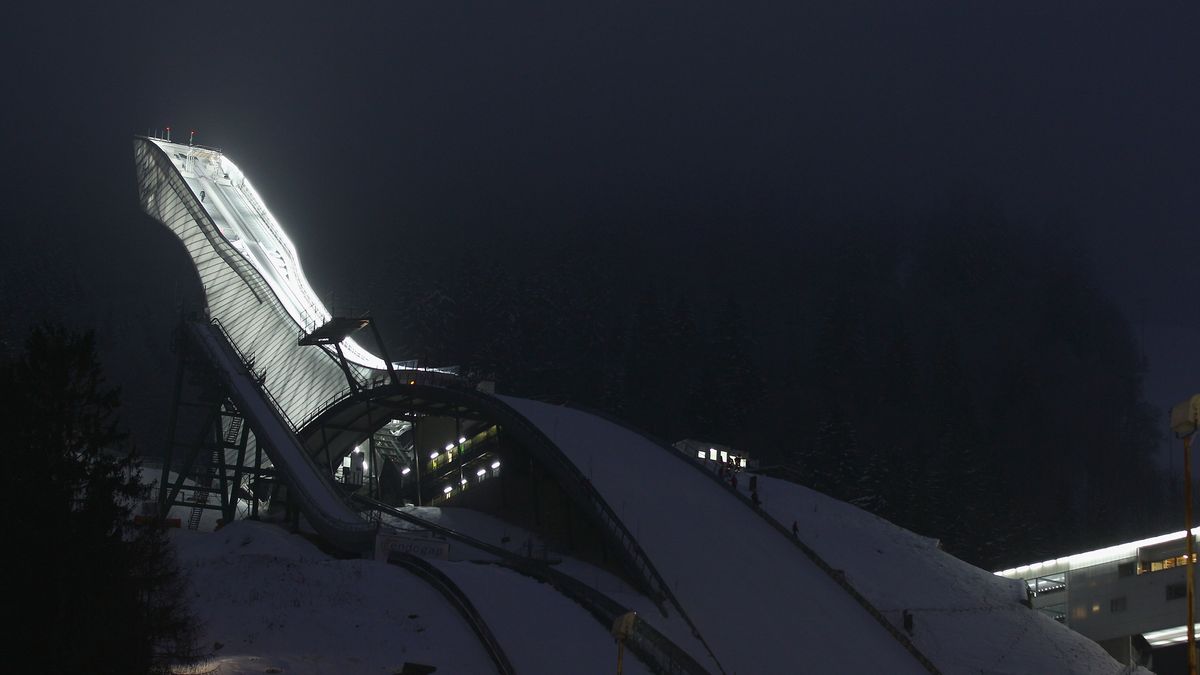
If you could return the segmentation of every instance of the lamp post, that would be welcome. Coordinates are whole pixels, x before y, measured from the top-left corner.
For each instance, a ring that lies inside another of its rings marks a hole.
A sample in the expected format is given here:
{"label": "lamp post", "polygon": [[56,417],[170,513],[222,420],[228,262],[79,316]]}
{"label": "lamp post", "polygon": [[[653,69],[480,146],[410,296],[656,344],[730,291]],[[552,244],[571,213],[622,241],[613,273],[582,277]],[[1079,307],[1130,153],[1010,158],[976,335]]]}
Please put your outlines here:
{"label": "lamp post", "polygon": [[1195,605],[1194,544],[1192,529],[1193,520],[1192,511],[1192,485],[1190,459],[1191,441],[1200,423],[1200,393],[1173,407],[1170,418],[1171,428],[1177,438],[1182,439],[1184,444],[1185,506],[1187,533],[1187,560],[1186,583],[1188,609],[1187,618],[1188,671],[1189,675],[1197,675],[1195,623],[1194,622]]}
{"label": "lamp post", "polygon": [[623,661],[624,643],[633,631],[637,620],[637,616],[635,611],[630,611],[614,619],[611,629],[612,634],[616,640],[618,648],[617,661],[617,675],[622,675],[623,671]]}

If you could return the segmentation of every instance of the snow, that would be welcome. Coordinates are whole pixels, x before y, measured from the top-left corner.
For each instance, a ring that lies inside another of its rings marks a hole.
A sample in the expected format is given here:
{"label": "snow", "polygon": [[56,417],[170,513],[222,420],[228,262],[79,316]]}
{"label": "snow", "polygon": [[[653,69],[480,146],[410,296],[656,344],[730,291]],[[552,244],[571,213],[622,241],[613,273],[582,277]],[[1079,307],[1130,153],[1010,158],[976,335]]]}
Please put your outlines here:
{"label": "snow", "polygon": [[[502,645],[517,673],[575,673],[581,675],[615,672],[616,644],[608,631],[582,607],[559,593],[552,587],[502,567],[464,563],[440,562],[436,565],[467,593]],[[652,672],[631,653],[627,653],[623,672],[640,675]]]}
{"label": "snow", "polygon": [[[907,608],[914,616],[913,643],[945,673],[1114,673],[1125,671],[1099,645],[1043,615],[1018,603],[1024,596],[1023,583],[1001,578],[940,551],[935,540],[919,536],[858,508],[796,484],[759,475],[758,488],[763,510],[789,529],[796,522],[800,538],[835,568],[845,570],[848,581],[895,624],[901,625],[901,612]],[[748,494],[748,480],[739,480],[739,489]]]}
{"label": "snow", "polygon": [[[205,625],[202,645],[221,644],[210,659],[190,670],[217,674],[277,672],[296,674],[397,672],[405,661],[430,664],[447,673],[495,673],[495,668],[470,628],[436,591],[400,568],[371,560],[334,560],[306,540],[269,524],[240,520],[214,533],[177,531],[172,538],[193,588],[192,603]],[[467,562],[432,561],[468,594],[520,674],[612,673],[616,659],[616,644],[607,629],[578,605],[548,586],[500,566]],[[624,672],[639,675],[651,672],[627,650]]]}
{"label": "snow", "polygon": [[[727,673],[897,673],[925,671],[877,622],[764,517],[765,513],[789,530],[794,520],[801,538],[898,627],[905,608],[915,616],[912,641],[944,673],[1127,673],[1095,643],[1021,604],[1019,584],[974,567],[941,551],[934,541],[799,485],[758,476],[761,514],[689,463],[693,461],[610,422],[571,409],[505,398],[558,443],[625,522],[703,634]],[[400,568],[372,560],[333,560],[304,538],[264,523],[237,521],[214,533],[179,531],[172,536],[193,587],[193,606],[205,623],[203,642],[213,657],[193,670],[218,673],[393,673],[406,661],[436,665],[440,672],[487,673],[496,671],[475,634],[445,599],[422,580]],[[469,596],[519,673],[612,672],[616,654],[608,629],[556,589],[494,563],[492,555],[451,540],[448,560],[431,561]],[[616,576],[582,561],[551,555],[553,566],[631,608],[703,663],[712,663],[674,607],[665,618],[651,601]],[[407,508],[412,514],[518,554],[542,549],[533,533],[468,508]],[[629,673],[649,672],[628,650],[624,665]]]}
{"label": "snow", "polygon": [[[697,640],[684,620],[676,612],[665,617],[652,601],[620,578],[601,568],[568,556],[551,555],[552,567],[559,572],[575,578],[627,608],[637,612],[641,618],[701,663],[709,664],[712,670],[716,670],[702,644]],[[515,554],[525,556],[530,550],[536,558],[543,549],[541,539],[535,534],[487,514],[469,509],[448,507],[406,507],[404,511],[422,519],[456,531]],[[449,559],[455,561],[495,560],[495,557],[453,540],[449,542]],[[384,522],[398,529],[413,528],[411,524],[384,516]]]}
{"label": "snow", "polygon": [[[248,179],[234,163],[221,153],[157,139],[149,139],[167,155],[197,198],[203,193],[205,197],[200,203],[223,235],[231,241],[239,241],[237,248],[267,282],[287,311],[300,327],[310,330],[328,321],[331,315],[309,284],[300,267],[300,262],[294,246],[265,206]],[[378,370],[386,370],[386,364],[349,337],[341,346],[350,360],[360,365]]]}
{"label": "snow", "polygon": [[727,673],[793,673],[798,671],[924,673],[924,668],[854,600],[787,539],[725,489],[689,466],[681,456],[613,423],[577,410],[514,398],[500,397],[546,433],[586,476],[632,532],[710,646]]}
{"label": "snow", "polygon": [[267,524],[239,520],[215,533],[176,532],[173,540],[193,589],[192,606],[205,625],[202,644],[214,654],[210,660],[191,670],[223,674],[277,672],[293,674],[397,673],[406,661],[434,665],[446,673],[494,673],[494,665],[468,625],[434,588],[398,567],[367,560],[334,560],[302,538]]}

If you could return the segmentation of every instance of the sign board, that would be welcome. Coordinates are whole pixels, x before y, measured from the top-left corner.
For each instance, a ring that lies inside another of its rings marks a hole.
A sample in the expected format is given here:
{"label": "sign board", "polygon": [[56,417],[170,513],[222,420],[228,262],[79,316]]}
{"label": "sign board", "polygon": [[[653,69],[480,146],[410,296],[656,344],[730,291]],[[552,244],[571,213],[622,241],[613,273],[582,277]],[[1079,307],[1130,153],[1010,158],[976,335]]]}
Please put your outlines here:
{"label": "sign board", "polygon": [[624,641],[632,633],[637,619],[636,611],[630,611],[615,618],[612,625],[611,630],[612,635],[619,641]]}
{"label": "sign board", "polygon": [[1178,437],[1185,437],[1195,432],[1200,423],[1200,393],[1172,408],[1170,421],[1172,430]]}
{"label": "sign board", "polygon": [[449,545],[447,541],[415,536],[388,534],[377,534],[376,545],[376,561],[386,561],[389,553],[393,552],[406,553],[420,557],[444,560],[448,559]]}

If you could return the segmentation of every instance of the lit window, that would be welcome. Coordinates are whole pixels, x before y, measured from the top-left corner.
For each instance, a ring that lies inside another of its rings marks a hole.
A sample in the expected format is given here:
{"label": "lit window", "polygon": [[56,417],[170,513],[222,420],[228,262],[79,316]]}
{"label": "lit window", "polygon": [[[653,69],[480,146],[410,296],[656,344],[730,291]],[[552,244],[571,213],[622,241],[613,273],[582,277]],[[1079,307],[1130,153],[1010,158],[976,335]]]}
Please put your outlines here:
{"label": "lit window", "polygon": [[698,451],[698,456],[700,459],[704,459],[708,458],[705,452],[701,450],[702,451]]}
{"label": "lit window", "polygon": [[710,459],[715,461],[717,458],[717,452],[715,449],[711,448],[709,450],[710,455]]}
{"label": "lit window", "polygon": [[747,466],[747,462],[744,458],[740,460],[740,466],[744,468]]}

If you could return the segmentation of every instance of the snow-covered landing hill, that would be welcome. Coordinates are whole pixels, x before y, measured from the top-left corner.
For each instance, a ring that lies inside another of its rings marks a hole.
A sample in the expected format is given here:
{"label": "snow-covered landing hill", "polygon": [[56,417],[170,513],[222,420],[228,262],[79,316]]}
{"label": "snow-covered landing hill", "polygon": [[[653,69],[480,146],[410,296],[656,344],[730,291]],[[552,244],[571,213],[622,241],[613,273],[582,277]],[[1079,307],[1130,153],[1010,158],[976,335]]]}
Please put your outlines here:
{"label": "snow-covered landing hill", "polygon": [[[492,673],[496,671],[468,626],[435,590],[402,569],[369,560],[334,560],[303,539],[268,524],[239,521],[215,533],[177,532],[175,543],[193,587],[193,606],[205,622],[204,645],[212,651],[212,659],[194,671],[218,673],[397,673],[405,661],[437,665],[440,673]],[[796,522],[800,537],[899,627],[905,608],[914,614],[913,640],[943,673],[1125,673],[1098,645],[1020,604],[1019,586],[939,551],[934,541],[912,533],[857,508],[794,484],[759,476],[763,509],[788,529]],[[467,561],[487,558],[457,544],[451,547],[451,560],[435,563],[467,592],[504,647],[517,672],[525,674],[608,673],[615,669],[615,647],[609,633],[581,608],[551,588],[501,567]],[[655,615],[650,603],[614,578],[568,557],[559,568],[640,610],[691,652],[699,651],[682,630]],[[486,516],[461,509],[425,509],[419,514],[496,544],[501,537],[520,543],[528,534]],[[752,597],[745,598],[745,606],[728,608],[731,622],[754,609]],[[626,652],[626,673],[646,673],[647,668]],[[796,650],[812,649],[798,633]]]}
{"label": "snow-covered landing hill", "polygon": [[[1129,672],[1109,656],[1099,645],[1049,618],[1020,604],[1024,594],[1024,585],[977,568],[939,549],[935,540],[912,533],[870,513],[794,483],[760,476],[757,482],[763,509],[789,530],[795,521],[799,537],[835,569],[844,570],[848,581],[894,624],[901,627],[903,610],[913,613],[912,641],[944,673],[1027,674],[1116,673]],[[739,489],[748,496],[747,479],[739,480]]]}

